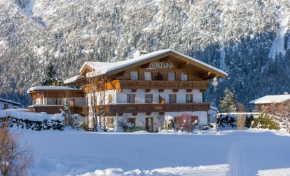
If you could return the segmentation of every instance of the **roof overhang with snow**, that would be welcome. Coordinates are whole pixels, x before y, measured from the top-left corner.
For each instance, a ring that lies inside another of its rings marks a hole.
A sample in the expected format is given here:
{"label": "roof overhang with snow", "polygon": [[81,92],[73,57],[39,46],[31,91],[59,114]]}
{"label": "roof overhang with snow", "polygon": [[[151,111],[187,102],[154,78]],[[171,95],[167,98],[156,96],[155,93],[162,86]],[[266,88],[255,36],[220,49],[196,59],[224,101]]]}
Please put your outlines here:
{"label": "roof overhang with snow", "polygon": [[27,90],[27,93],[37,92],[44,91],[82,91],[81,89],[77,89],[64,86],[35,86],[37,87],[32,87]]}
{"label": "roof overhang with snow", "polygon": [[255,100],[250,101],[249,103],[252,104],[266,104],[279,103],[283,103],[287,101],[290,101],[290,95],[286,94],[288,95],[270,95],[259,98]]}
{"label": "roof overhang with snow", "polygon": [[0,98],[0,101],[3,102],[15,105],[21,105],[21,103],[10,100],[8,100]]}
{"label": "roof overhang with snow", "polygon": [[223,71],[191,57],[170,49],[165,49],[167,50],[162,50],[153,52],[136,58],[126,60],[113,63],[103,62],[85,62],[82,66],[80,70],[80,75],[88,77],[93,77],[105,74],[109,76],[141,65],[161,59],[168,56],[171,56],[183,61],[184,61],[197,67],[203,70],[215,75],[214,77],[220,78],[224,78],[228,76],[226,72]]}

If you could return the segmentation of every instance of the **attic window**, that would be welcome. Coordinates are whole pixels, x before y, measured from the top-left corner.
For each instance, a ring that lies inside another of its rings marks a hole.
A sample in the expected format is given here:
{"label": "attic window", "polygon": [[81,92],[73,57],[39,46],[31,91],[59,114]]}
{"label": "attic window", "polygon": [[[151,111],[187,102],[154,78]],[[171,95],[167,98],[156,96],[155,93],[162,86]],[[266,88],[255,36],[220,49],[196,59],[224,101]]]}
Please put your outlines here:
{"label": "attic window", "polygon": [[181,81],[187,81],[188,79],[188,74],[186,73],[181,73]]}
{"label": "attic window", "polygon": [[131,80],[138,80],[138,72],[134,71],[132,71],[131,74]]}

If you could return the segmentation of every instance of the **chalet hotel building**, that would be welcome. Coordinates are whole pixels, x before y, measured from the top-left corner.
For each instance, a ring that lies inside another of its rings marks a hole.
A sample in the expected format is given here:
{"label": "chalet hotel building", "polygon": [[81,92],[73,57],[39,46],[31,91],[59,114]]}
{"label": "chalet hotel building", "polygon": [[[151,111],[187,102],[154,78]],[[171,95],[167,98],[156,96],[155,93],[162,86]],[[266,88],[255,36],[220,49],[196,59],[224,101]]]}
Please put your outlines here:
{"label": "chalet hotel building", "polygon": [[227,73],[200,61],[173,50],[167,49],[146,54],[130,59],[113,63],[103,62],[85,62],[80,69],[80,74],[64,81],[66,85],[81,87],[84,92],[85,98],[85,102],[83,106],[88,109],[85,115],[86,120],[90,127],[94,127],[96,120],[103,128],[114,131],[121,131],[123,130],[117,121],[126,121],[130,122],[136,126],[140,126],[150,132],[156,132],[159,127],[166,127],[170,121],[179,116],[186,115],[198,120],[199,125],[206,125],[208,122],[208,111],[210,106],[210,102],[203,102],[202,93],[208,89],[210,85],[210,80],[216,78],[223,78],[227,77]]}

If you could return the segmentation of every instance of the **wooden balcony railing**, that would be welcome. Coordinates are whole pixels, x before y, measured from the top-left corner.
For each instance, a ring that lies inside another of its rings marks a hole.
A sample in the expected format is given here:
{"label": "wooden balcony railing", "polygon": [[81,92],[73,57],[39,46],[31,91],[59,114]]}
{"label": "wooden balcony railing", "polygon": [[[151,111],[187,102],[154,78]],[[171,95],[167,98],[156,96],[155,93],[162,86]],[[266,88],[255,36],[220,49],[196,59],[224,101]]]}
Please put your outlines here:
{"label": "wooden balcony railing", "polygon": [[[33,105],[28,107],[30,112],[46,112],[48,114],[54,114],[61,113],[61,110],[65,108],[64,107],[63,105]],[[88,106],[70,106],[70,109],[71,113],[76,114],[78,114],[86,116],[88,115],[89,110]]]}
{"label": "wooden balcony railing", "polygon": [[115,85],[117,89],[208,89],[209,87],[209,82],[207,81],[152,81],[132,80],[116,80],[118,81],[114,81],[114,85]]}
{"label": "wooden balcony railing", "polygon": [[210,103],[187,103],[185,104],[122,104],[108,105],[96,106],[97,113],[100,113],[100,110],[103,109],[103,112],[107,115],[113,115],[127,113],[137,114],[140,113],[148,113],[157,112],[161,113],[168,112],[173,112],[194,111],[208,111],[210,106]]}
{"label": "wooden balcony railing", "polygon": [[209,81],[154,81],[134,80],[113,80],[115,81],[105,83],[105,84],[101,86],[99,85],[95,85],[89,84],[84,87],[85,92],[87,93],[91,91],[98,91],[106,89],[107,90],[115,89],[119,90],[126,89],[177,89],[175,90],[182,89],[194,89],[207,90],[209,87]]}

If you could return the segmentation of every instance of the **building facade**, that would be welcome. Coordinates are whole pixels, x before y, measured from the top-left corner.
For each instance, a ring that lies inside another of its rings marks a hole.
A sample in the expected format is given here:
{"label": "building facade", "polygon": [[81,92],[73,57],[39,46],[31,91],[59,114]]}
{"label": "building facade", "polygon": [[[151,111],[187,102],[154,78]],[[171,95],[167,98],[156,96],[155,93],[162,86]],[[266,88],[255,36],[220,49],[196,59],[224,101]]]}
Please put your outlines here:
{"label": "building facade", "polygon": [[133,126],[142,128],[150,132],[155,132],[161,128],[165,128],[178,117],[183,116],[188,116],[197,120],[200,125],[206,125],[208,122],[208,111],[211,103],[207,102],[203,102],[202,93],[208,89],[210,85],[209,80],[215,78],[224,78],[228,75],[220,70],[190,57],[172,50],[167,49],[140,56],[136,58],[113,63],[95,62],[85,62],[80,70],[80,75],[76,76],[65,81],[66,84],[77,84],[84,88],[89,109],[88,122],[91,127],[94,127],[97,122],[104,129],[115,131],[122,131],[123,127],[120,122],[130,122]]}
{"label": "building facade", "polygon": [[0,110],[12,109],[19,108],[21,107],[21,103],[9,100],[8,100],[1,98],[0,99]]}
{"label": "building facade", "polygon": [[[54,114],[61,113],[61,110],[66,110],[66,108],[69,108],[69,111],[74,114],[79,114],[85,117],[86,116],[88,115],[88,110],[86,104],[85,93],[80,89],[72,88],[64,86],[39,86],[35,87],[31,87],[27,92],[30,96],[31,98],[31,105],[28,107],[30,112],[45,112],[49,114]],[[81,121],[85,121],[82,117]]]}
{"label": "building facade", "polygon": [[253,104],[254,106],[254,110],[252,111],[258,112],[262,112],[269,113],[273,115],[285,114],[289,114],[290,112],[290,95],[287,93],[283,94],[285,95],[268,95],[257,99],[250,102],[250,104]]}

